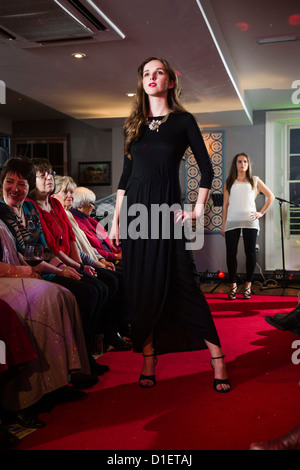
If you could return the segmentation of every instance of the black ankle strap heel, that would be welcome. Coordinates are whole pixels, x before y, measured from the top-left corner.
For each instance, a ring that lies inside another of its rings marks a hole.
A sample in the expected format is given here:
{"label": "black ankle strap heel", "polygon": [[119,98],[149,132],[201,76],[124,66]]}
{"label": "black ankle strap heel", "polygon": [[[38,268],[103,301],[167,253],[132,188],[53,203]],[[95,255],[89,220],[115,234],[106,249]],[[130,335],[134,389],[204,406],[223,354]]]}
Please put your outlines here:
{"label": "black ankle strap heel", "polygon": [[[139,385],[143,388],[153,388],[156,384],[156,379],[155,375],[146,376],[146,375],[141,374],[139,380]],[[149,357],[154,357],[155,359],[155,365],[156,365],[158,360],[155,354],[151,354],[147,355],[143,354],[143,355],[144,358]],[[142,383],[142,381],[146,381],[149,383]]]}
{"label": "black ankle strap heel", "polygon": [[[215,377],[213,384],[213,389],[216,391],[220,393],[226,393],[230,391],[231,389],[231,385],[229,379],[216,379]],[[222,359],[226,356],[224,355],[216,357],[211,357],[211,361],[210,363],[213,370],[214,370],[214,368],[212,364],[212,360]],[[227,385],[230,387],[226,389],[222,388],[218,388],[217,389],[218,385],[223,385],[223,384]]]}

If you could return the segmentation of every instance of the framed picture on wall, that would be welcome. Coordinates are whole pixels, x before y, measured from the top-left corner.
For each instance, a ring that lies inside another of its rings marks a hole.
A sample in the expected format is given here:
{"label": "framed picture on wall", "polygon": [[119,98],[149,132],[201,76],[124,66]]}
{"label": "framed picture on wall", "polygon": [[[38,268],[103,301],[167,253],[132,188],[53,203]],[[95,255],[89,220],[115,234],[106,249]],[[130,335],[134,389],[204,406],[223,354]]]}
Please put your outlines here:
{"label": "framed picture on wall", "polygon": [[78,162],[78,180],[80,186],[104,186],[111,185],[111,162],[101,161],[103,162]]}

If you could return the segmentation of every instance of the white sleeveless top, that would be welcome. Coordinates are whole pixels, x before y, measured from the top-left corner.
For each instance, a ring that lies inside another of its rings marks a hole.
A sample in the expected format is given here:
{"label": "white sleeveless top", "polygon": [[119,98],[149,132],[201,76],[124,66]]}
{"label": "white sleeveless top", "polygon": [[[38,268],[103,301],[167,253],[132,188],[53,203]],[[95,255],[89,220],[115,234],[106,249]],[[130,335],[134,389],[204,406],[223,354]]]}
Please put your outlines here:
{"label": "white sleeveless top", "polygon": [[225,231],[232,230],[238,228],[251,228],[259,230],[259,223],[258,219],[255,220],[251,219],[251,212],[257,211],[255,201],[258,192],[257,185],[259,177],[255,176],[253,177],[254,183],[254,189],[249,182],[241,182],[235,181],[232,186],[230,192],[226,223],[225,224]]}

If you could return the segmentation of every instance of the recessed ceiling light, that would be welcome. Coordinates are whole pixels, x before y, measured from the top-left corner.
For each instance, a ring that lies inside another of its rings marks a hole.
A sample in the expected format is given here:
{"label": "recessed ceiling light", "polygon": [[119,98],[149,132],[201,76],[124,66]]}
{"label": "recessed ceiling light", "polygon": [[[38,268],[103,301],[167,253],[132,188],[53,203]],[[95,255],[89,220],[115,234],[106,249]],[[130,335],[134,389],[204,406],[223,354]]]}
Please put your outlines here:
{"label": "recessed ceiling light", "polygon": [[77,59],[81,59],[86,57],[86,54],[79,52],[75,52],[77,53],[73,53],[72,56]]}
{"label": "recessed ceiling light", "polygon": [[127,93],[125,94],[129,97],[133,97],[137,94],[135,93]]}

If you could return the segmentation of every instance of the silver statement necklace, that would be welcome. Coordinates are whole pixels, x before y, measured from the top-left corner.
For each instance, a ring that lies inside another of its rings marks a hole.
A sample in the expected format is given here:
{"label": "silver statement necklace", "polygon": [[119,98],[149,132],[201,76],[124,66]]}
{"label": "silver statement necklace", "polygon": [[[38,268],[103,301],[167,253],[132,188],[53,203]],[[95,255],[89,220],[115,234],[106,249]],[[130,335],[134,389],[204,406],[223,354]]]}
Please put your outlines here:
{"label": "silver statement necklace", "polygon": [[170,112],[170,110],[162,120],[147,120],[146,123],[151,131],[154,131],[159,132],[159,126],[166,122],[169,116]]}

